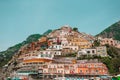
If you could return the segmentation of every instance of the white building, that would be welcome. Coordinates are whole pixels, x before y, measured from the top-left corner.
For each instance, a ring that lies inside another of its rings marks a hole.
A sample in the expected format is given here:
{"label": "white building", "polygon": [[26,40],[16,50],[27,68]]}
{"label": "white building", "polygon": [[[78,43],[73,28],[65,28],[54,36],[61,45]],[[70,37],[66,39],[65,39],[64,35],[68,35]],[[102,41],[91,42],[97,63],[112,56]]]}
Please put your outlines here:
{"label": "white building", "polygon": [[42,58],[53,59],[54,55],[54,53],[53,52],[44,50],[45,51],[40,51],[38,57],[38,58]]}
{"label": "white building", "polygon": [[101,47],[96,47],[97,55],[99,55],[103,57],[107,56],[107,51],[106,46],[99,46]]}
{"label": "white building", "polygon": [[57,50],[42,50],[44,51],[40,51],[38,56],[40,57],[38,58],[46,58],[53,59],[55,55],[61,55],[61,51]]}
{"label": "white building", "polygon": [[95,55],[103,57],[107,56],[107,51],[106,46],[102,46],[98,47],[89,49],[82,49],[78,51],[78,57],[80,57],[80,55]]}
{"label": "white building", "polygon": [[96,54],[96,49],[80,49],[82,50],[78,51],[78,57],[80,57],[82,55],[96,55],[97,53]]}
{"label": "white building", "polygon": [[56,50],[61,50],[62,49],[62,45],[52,44],[54,45],[49,46],[48,50],[49,49]]}
{"label": "white building", "polygon": [[64,46],[68,46],[69,43],[68,42],[67,38],[61,38],[61,44],[64,48]]}

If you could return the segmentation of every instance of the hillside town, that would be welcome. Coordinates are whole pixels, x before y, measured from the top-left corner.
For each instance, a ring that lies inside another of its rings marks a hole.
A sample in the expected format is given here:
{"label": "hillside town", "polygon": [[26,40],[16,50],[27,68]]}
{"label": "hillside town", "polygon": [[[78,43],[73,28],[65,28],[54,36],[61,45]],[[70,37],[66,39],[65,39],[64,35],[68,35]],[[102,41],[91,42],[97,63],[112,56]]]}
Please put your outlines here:
{"label": "hillside town", "polygon": [[47,35],[45,35],[38,40],[39,41],[33,42],[31,43],[21,47],[21,49],[13,56],[11,61],[7,62],[9,63],[5,65],[3,70],[5,71],[10,65],[14,65],[9,68],[9,73],[11,74],[3,74],[8,78],[19,78],[23,80],[81,80],[79,79],[86,80],[110,80],[109,73],[107,66],[103,63],[97,59],[81,59],[81,57],[85,56],[88,58],[93,56],[104,57],[109,57],[105,44],[107,44],[120,48],[120,41],[114,40],[111,38],[104,38],[98,37],[97,40],[100,42],[100,45],[95,47],[94,42],[97,39],[96,38],[91,35],[84,33],[77,32],[79,31],[77,30],[72,28],[67,25],[66,25],[58,29],[57,29],[53,31]]}

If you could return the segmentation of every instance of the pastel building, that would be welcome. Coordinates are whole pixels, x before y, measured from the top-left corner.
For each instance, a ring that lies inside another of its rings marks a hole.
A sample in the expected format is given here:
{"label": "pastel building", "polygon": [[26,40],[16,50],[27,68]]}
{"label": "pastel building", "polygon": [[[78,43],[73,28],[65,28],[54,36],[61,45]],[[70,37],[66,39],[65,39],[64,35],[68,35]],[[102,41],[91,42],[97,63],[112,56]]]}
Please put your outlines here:
{"label": "pastel building", "polygon": [[[77,77],[89,77],[87,78],[95,76],[96,77],[102,75],[108,75],[108,70],[107,68],[103,63],[95,61],[76,60],[74,57],[69,58],[65,57],[65,58],[60,57],[51,59],[50,60],[48,52],[46,56],[46,52],[42,51],[42,52],[43,53],[39,52],[37,57],[37,55],[27,55],[29,58],[24,59],[19,65],[21,66],[20,69],[17,70],[17,74],[21,75],[21,76],[33,74],[36,75],[41,74],[41,77],[47,80],[48,79],[58,77],[72,77],[70,76]],[[44,57],[43,55],[44,53]]]}
{"label": "pastel building", "polygon": [[49,49],[54,50],[62,50],[62,45],[52,44],[54,45],[49,46],[48,50]]}
{"label": "pastel building", "polygon": [[63,48],[69,45],[69,43],[67,39],[68,38],[61,38],[61,44]]}
{"label": "pastel building", "polygon": [[29,65],[30,67],[31,64],[36,65],[34,64],[39,64],[37,65],[47,62],[51,62],[53,59],[55,55],[61,55],[61,51],[56,51],[48,50],[45,50],[41,51],[36,51],[30,52],[26,54],[21,55],[18,59],[21,60],[21,64],[22,62],[21,66],[28,66]]}
{"label": "pastel building", "polygon": [[96,47],[97,56],[98,55],[103,57],[108,56],[107,51],[107,50],[106,46],[99,46],[101,47]]}
{"label": "pastel building", "polygon": [[108,74],[108,70],[106,66],[102,63],[82,63],[84,64],[79,64],[77,70],[78,68],[78,73],[82,75],[82,74],[85,75],[99,75],[97,74],[102,75],[107,75]]}
{"label": "pastel building", "polygon": [[91,43],[85,39],[81,37],[80,38],[76,38],[72,37],[67,40],[69,41],[71,46],[78,46],[80,48],[78,49],[90,48],[91,47]]}
{"label": "pastel building", "polygon": [[85,77],[90,77],[94,76],[94,77],[102,75],[108,75],[108,70],[106,66],[102,63],[97,63],[99,62],[95,63],[91,63],[93,62],[89,63],[68,63],[70,64],[66,63],[62,64],[64,63],[49,63],[51,64],[47,63],[49,64],[44,64],[42,68],[38,68],[41,70],[42,69],[43,70],[43,74],[45,75],[42,75],[46,78],[47,77],[48,78],[63,77],[69,77],[73,76],[76,77],[74,76]]}
{"label": "pastel building", "polygon": [[38,52],[40,53],[39,57],[40,55],[40,58],[44,57],[48,58],[49,56],[52,60],[53,59],[55,55],[61,55],[61,51],[59,50],[53,50],[47,49],[49,50],[45,50]]}
{"label": "pastel building", "polygon": [[80,49],[77,54],[77,57],[80,57],[82,55],[95,55],[99,56],[104,57],[108,56],[107,51],[107,50],[106,46],[100,46],[98,47],[86,49]]}
{"label": "pastel building", "polygon": [[82,55],[97,55],[97,53],[96,49],[91,49],[93,48],[89,49],[82,49],[78,51],[78,53],[77,57],[80,57]]}
{"label": "pastel building", "polygon": [[100,44],[103,45],[108,44],[114,46],[116,46],[116,42],[111,38],[104,38],[100,40]]}

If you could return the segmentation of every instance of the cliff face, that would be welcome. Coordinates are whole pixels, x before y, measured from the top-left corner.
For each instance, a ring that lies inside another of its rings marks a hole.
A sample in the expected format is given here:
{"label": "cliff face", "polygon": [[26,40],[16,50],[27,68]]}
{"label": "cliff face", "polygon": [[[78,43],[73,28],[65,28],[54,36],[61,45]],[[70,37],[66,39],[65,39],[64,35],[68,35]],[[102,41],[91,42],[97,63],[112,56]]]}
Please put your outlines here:
{"label": "cliff face", "polygon": [[104,38],[112,38],[118,40],[120,40],[120,21],[117,22],[113,24],[109,27],[107,28],[97,35],[95,36],[100,36]]}

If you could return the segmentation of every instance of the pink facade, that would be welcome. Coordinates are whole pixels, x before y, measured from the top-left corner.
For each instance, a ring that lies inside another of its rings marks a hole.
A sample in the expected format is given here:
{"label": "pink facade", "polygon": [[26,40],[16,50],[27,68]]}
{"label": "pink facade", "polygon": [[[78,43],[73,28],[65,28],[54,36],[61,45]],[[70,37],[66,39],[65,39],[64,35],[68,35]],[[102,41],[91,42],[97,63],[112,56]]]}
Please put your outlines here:
{"label": "pink facade", "polygon": [[108,44],[115,47],[120,48],[120,41],[112,39],[113,38],[104,38],[102,39],[101,37],[100,42],[100,44],[103,45]]}
{"label": "pink facade", "polygon": [[79,63],[73,64],[62,64],[50,63],[52,64],[47,64],[43,65],[43,67],[39,69],[42,69],[44,74],[64,74],[62,75],[67,74],[72,74],[87,75],[107,75],[108,74],[108,70],[106,66],[102,63],[81,63],[77,64]]}
{"label": "pink facade", "polygon": [[110,44],[108,45],[116,46],[117,45],[115,41],[116,40],[114,40],[111,38],[103,38],[105,39],[101,39],[100,43],[102,44],[100,45]]}

